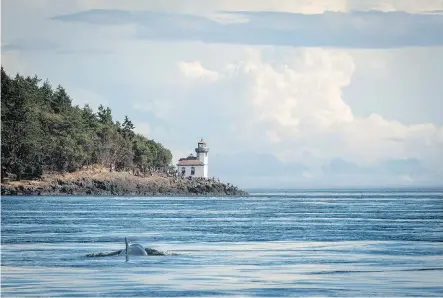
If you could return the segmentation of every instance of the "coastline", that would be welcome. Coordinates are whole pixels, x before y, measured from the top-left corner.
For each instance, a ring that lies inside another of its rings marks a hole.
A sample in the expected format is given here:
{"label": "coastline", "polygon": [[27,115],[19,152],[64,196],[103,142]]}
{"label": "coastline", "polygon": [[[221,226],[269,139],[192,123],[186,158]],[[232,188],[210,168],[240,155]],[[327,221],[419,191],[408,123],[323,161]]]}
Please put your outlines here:
{"label": "coastline", "polygon": [[151,175],[141,176],[136,176],[128,172],[109,172],[109,170],[102,168],[94,168],[70,173],[56,173],[43,175],[39,180],[30,180],[12,181],[1,184],[1,196],[8,196],[73,195],[110,196],[177,196],[181,195],[192,196],[247,196],[248,193],[229,183],[225,183],[219,182],[213,179],[167,177],[161,174],[155,173]]}

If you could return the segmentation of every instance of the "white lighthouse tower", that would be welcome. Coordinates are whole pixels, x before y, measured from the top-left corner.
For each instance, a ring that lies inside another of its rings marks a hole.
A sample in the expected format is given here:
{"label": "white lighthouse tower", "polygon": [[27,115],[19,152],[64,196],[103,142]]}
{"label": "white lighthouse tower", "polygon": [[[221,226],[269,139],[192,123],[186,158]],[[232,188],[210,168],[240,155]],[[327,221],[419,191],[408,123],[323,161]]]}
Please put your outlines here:
{"label": "white lighthouse tower", "polygon": [[208,155],[209,149],[206,144],[206,143],[202,138],[198,143],[198,147],[194,149],[197,154],[197,158],[203,165],[203,170],[202,177],[207,178],[208,176]]}

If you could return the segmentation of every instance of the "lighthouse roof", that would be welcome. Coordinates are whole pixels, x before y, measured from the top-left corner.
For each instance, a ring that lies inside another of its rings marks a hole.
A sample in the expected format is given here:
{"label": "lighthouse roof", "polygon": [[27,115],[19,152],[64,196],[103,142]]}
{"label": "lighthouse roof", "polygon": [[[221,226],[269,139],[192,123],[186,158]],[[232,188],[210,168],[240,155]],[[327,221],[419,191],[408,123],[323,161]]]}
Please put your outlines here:
{"label": "lighthouse roof", "polygon": [[202,166],[204,165],[200,160],[194,159],[180,159],[177,165],[180,166]]}
{"label": "lighthouse roof", "polygon": [[206,142],[202,139],[197,143],[200,144],[206,144]]}

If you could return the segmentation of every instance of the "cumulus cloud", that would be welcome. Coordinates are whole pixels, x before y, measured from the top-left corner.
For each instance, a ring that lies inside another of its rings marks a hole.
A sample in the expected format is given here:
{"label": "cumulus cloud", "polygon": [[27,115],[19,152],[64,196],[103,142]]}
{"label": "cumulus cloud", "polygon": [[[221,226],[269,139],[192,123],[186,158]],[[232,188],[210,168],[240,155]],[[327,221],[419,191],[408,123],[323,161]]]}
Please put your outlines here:
{"label": "cumulus cloud", "polygon": [[272,122],[282,127],[290,128],[293,135],[299,134],[309,126],[317,130],[322,130],[336,123],[352,121],[352,114],[348,106],[342,101],[340,96],[342,87],[347,85],[354,69],[354,65],[350,57],[343,53],[315,49],[297,51],[282,61],[274,62],[263,61],[258,54],[254,55],[255,59],[247,62],[244,66],[244,74],[252,78],[251,98],[257,117],[260,121]]}
{"label": "cumulus cloud", "polygon": [[[371,164],[394,158],[417,158],[429,161],[439,162],[437,152],[443,149],[441,145],[441,129],[432,124],[405,125],[397,121],[387,120],[375,113],[367,117],[355,117],[350,107],[342,100],[341,90],[350,83],[355,66],[351,57],[344,52],[339,50],[307,49],[286,50],[283,56],[273,54],[271,59],[266,58],[269,54],[266,49],[261,51],[254,49],[248,51],[249,58],[236,64],[230,64],[219,71],[221,80],[226,83],[243,82],[243,90],[235,100],[235,107],[243,107],[242,112],[248,116],[231,119],[235,123],[234,132],[256,147],[273,154],[286,161],[305,162],[314,164],[319,161],[326,161],[339,156],[363,164]],[[208,93],[216,93],[215,89],[204,88]],[[223,114],[223,109],[216,112]],[[228,105],[224,110],[233,107]],[[199,84],[195,82],[197,89]]]}

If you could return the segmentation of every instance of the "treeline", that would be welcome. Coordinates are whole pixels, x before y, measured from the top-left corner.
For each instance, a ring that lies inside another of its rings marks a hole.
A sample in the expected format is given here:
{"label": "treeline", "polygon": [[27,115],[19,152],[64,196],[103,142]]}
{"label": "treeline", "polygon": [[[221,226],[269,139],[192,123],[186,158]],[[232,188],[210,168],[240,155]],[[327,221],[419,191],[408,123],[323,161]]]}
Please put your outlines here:
{"label": "treeline", "polygon": [[149,168],[169,167],[173,158],[171,152],[160,144],[141,135],[134,133],[134,125],[126,115],[123,123],[113,120],[110,108],[101,106],[96,113],[87,104],[83,108],[72,105],[72,100],[63,87],[59,86],[54,90],[48,81],[42,82],[37,76],[31,77],[23,77],[18,74],[13,78],[9,77],[1,66],[1,154],[2,178],[7,174],[13,174],[18,179],[40,177],[45,170],[63,172],[67,171],[71,172],[88,165],[99,164],[108,167],[115,167],[115,170],[138,170],[145,173]]}

